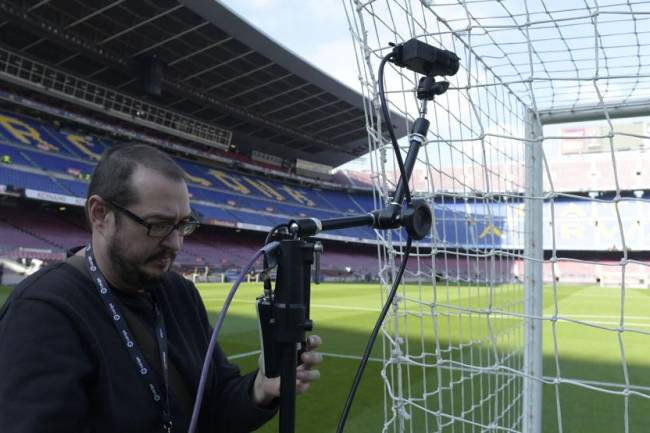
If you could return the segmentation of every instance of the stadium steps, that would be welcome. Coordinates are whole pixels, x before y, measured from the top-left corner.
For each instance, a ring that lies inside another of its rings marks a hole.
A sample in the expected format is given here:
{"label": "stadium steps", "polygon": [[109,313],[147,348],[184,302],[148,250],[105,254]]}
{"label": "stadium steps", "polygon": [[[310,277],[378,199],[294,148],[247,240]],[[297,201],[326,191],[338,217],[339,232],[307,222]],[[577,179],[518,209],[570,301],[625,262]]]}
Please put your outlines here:
{"label": "stadium steps", "polygon": [[[184,245],[183,251],[188,254],[201,258],[206,265],[219,268],[223,266],[225,257],[223,249],[217,248],[212,245],[202,241],[196,241],[186,243],[187,246]],[[240,256],[240,255],[232,251],[229,251],[228,255],[232,260],[232,264],[237,264],[244,261]]]}
{"label": "stadium steps", "polygon": [[79,230],[87,231],[89,230],[87,226],[86,225],[86,221],[84,218],[81,223],[79,222],[78,218],[73,218],[65,214],[61,214],[59,219],[69,225]]}
{"label": "stadium steps", "polygon": [[49,245],[54,247],[65,251],[67,249],[63,246],[47,238],[29,230],[22,227],[4,218],[0,218],[0,222],[1,221],[13,228],[21,232],[39,240],[44,242]]}
{"label": "stadium steps", "polygon": [[[257,213],[265,213],[259,207],[266,205],[273,207],[280,205],[294,209],[296,214],[300,212],[308,212],[314,210],[328,212],[335,212],[340,214],[336,216],[344,216],[342,212],[336,210],[336,207],[324,208],[320,206],[310,207],[296,203],[280,202],[263,196],[242,194],[235,191],[213,186],[209,187],[194,183],[190,183],[191,186],[210,193],[216,193],[229,198],[232,197],[235,201],[247,203],[250,200],[255,200],[260,206],[244,207],[238,207],[234,210],[245,210]],[[206,201],[209,203],[222,203],[224,200],[218,196],[208,197],[201,198],[194,198],[195,201]],[[271,214],[269,215],[277,216],[281,214]],[[318,198],[323,198],[319,194]],[[313,190],[309,192],[317,192]]]}
{"label": "stadium steps", "polygon": [[53,144],[62,149],[66,152],[69,156],[78,158],[78,152],[75,152],[65,141],[61,139],[60,132],[56,127],[52,128],[51,126],[41,122],[41,127],[47,132],[49,137],[51,137],[54,142]]}
{"label": "stadium steps", "polygon": [[[231,245],[228,249],[230,258],[234,260],[231,261],[235,264],[245,264],[255,252],[256,250],[255,248],[237,247]],[[217,247],[213,244],[202,244],[211,249],[216,253],[223,253],[222,249]]]}
{"label": "stadium steps", "polygon": [[23,157],[27,160],[35,167],[39,169],[50,179],[57,185],[65,191],[67,191],[70,195],[74,197],[76,196],[73,191],[70,190],[66,185],[59,181],[56,177],[52,175],[52,172],[45,167],[41,167],[25,152],[20,152]]}
{"label": "stadium steps", "polygon": [[[85,159],[74,154],[59,153],[55,153],[43,150],[33,146],[8,141],[0,137],[0,152],[3,150],[9,150],[15,152],[19,152],[21,157],[24,157],[24,152],[40,154],[58,158],[58,159],[72,161],[79,163],[92,164],[96,162]],[[36,167],[41,170],[40,166]]]}
{"label": "stadium steps", "polygon": [[339,212],[341,212],[338,207],[323,194],[322,194],[318,191],[312,188],[311,192],[318,196],[322,201],[329,205],[332,210]]}
{"label": "stadium steps", "polygon": [[[196,252],[188,250],[185,246],[185,243],[184,246],[178,254],[180,255],[181,254],[189,256],[193,258],[194,259],[193,264],[197,266],[202,266],[211,264],[207,257],[204,256],[196,253]],[[200,259],[200,262],[197,262],[196,259]]]}
{"label": "stadium steps", "polygon": [[364,209],[364,207],[356,200],[352,194],[348,194],[349,198],[357,205],[361,212],[363,212],[363,213],[372,211],[372,209]]}

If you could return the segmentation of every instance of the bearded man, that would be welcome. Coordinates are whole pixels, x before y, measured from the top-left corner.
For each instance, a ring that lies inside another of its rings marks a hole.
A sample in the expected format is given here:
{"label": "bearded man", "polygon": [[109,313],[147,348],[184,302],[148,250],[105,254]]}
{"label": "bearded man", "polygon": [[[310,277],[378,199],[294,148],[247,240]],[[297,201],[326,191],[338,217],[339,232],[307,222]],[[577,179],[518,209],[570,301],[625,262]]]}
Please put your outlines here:
{"label": "bearded man", "polygon": [[[188,427],[203,361],[212,331],[205,308],[194,284],[169,270],[185,238],[200,225],[191,212],[189,196],[182,169],[165,153],[143,144],[112,146],[101,158],[92,177],[87,197],[86,212],[91,232],[91,242],[65,261],[45,268],[27,278],[16,287],[0,313],[0,431],[4,433],[63,432],[121,433],[164,432],[185,433]],[[213,357],[198,425],[198,432],[250,432],[275,415],[279,393],[279,380],[266,378],[260,370],[242,376],[237,366],[231,364],[218,346]],[[315,367],[322,361],[319,353],[303,352],[297,375],[297,392],[303,392],[320,376]],[[309,343],[312,349],[320,344],[320,338],[312,336]]]}

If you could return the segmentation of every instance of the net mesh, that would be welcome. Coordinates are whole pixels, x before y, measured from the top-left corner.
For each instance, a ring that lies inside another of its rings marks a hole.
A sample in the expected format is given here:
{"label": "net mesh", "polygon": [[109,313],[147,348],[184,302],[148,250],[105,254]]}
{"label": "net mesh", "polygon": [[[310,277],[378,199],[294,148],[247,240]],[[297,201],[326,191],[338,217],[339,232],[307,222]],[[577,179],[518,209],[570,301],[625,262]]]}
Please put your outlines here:
{"label": "net mesh", "polygon": [[[650,113],[647,97],[650,92],[650,3],[626,1],[465,1],[349,0],[344,3],[354,45],[362,91],[367,100],[366,115],[376,208],[388,203],[400,174],[389,142],[382,133],[377,88],[377,66],[392,44],[414,38],[459,54],[462,68],[449,80],[450,91],[434,100],[427,117],[431,123],[426,145],[421,148],[411,181],[414,196],[427,199],[435,216],[431,237],[415,244],[400,292],[383,327],[385,410],[383,431],[492,432],[536,431],[526,417],[543,415],[543,431],[626,431],[642,431],[650,419],[640,407],[650,399],[650,381],[642,365],[650,324],[641,312],[648,296],[635,288],[647,286],[648,262],[629,253],[644,249],[648,210],[643,191],[650,183],[644,170],[644,148],[650,144],[650,123],[643,119],[632,122],[614,118]],[[405,129],[418,115],[415,74],[389,64],[386,69],[385,86],[392,122]],[[380,232],[379,259],[382,297],[388,289],[403,253],[406,233]],[[533,295],[525,281],[524,266],[543,267],[545,285],[535,311],[525,307]],[[539,203],[539,226],[525,225],[532,208],[525,201]],[[530,371],[525,357],[544,357],[544,371]],[[532,382],[543,388],[543,400],[525,392]],[[534,146],[543,149],[536,166],[528,159]],[[530,337],[529,326],[543,327],[544,339]],[[554,123],[588,119],[592,122],[567,126]],[[537,255],[525,248],[526,242],[534,242]],[[404,138],[400,142],[404,156],[409,142]],[[565,283],[589,283],[593,286],[569,286]],[[530,188],[537,181],[540,191]]]}

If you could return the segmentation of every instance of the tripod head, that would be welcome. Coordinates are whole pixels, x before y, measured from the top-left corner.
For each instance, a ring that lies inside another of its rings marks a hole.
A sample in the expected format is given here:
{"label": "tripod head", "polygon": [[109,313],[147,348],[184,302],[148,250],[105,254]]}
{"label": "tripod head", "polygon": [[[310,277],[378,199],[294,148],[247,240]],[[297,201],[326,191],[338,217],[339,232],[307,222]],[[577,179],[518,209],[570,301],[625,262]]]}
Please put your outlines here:
{"label": "tripod head", "polygon": [[428,76],[424,77],[421,77],[418,85],[416,95],[419,100],[425,101],[429,101],[433,100],[435,96],[441,95],[445,93],[449,86],[449,82],[445,81],[436,82],[433,76]]}

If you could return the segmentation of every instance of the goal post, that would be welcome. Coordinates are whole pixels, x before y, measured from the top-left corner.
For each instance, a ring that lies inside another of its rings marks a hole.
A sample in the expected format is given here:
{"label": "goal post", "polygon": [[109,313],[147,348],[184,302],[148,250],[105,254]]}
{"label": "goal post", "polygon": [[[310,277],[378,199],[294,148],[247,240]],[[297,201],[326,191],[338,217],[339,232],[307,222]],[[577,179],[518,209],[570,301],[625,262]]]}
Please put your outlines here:
{"label": "goal post", "polygon": [[524,340],[525,350],[524,355],[523,414],[522,433],[542,433],[542,416],[543,338],[542,334],[543,322],[543,234],[543,132],[539,116],[533,111],[529,111],[526,124],[525,159],[526,176],[525,187],[525,236],[524,259],[525,327]]}

